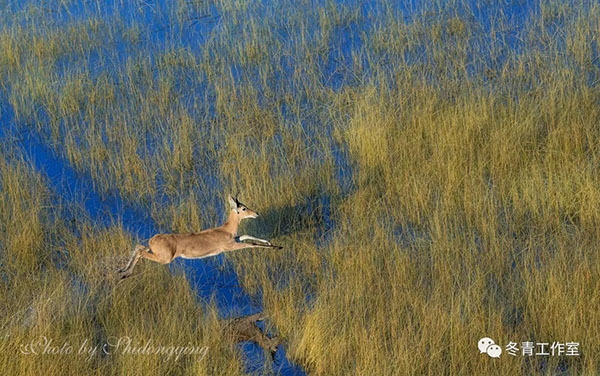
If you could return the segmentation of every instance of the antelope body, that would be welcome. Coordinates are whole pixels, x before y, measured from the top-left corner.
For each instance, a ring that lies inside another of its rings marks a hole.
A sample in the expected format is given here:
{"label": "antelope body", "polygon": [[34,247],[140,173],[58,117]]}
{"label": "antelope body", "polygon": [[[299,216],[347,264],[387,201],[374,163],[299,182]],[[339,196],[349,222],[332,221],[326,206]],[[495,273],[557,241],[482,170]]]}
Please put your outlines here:
{"label": "antelope body", "polygon": [[[249,248],[267,248],[282,249],[266,240],[253,237],[248,235],[236,236],[238,227],[241,221],[246,218],[256,218],[258,213],[250,209],[229,194],[228,199],[231,209],[226,222],[221,226],[204,230],[198,233],[182,234],[157,234],[150,239],[147,247],[140,245],[136,246],[127,265],[119,271],[123,278],[129,277],[140,258],[144,258],[164,264],[168,264],[178,257],[189,259],[196,259],[214,256],[226,251],[231,251]],[[244,240],[250,240],[257,243],[245,243]]]}

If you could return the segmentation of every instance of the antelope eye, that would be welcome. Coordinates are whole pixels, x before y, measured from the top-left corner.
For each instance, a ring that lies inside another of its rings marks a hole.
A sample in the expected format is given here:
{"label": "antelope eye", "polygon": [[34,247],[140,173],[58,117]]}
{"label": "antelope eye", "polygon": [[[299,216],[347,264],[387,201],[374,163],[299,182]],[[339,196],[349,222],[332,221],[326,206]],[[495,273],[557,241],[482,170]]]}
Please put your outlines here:
{"label": "antelope eye", "polygon": [[242,211],[246,211],[246,208],[242,208]]}

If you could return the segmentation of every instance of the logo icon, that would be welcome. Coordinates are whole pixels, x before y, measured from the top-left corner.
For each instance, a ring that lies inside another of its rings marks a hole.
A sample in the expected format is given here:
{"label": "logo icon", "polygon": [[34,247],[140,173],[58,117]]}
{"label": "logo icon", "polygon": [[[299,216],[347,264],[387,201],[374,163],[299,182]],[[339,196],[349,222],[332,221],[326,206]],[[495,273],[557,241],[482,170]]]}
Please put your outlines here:
{"label": "logo icon", "polygon": [[495,358],[499,358],[502,352],[502,351],[501,347],[496,344],[494,340],[488,337],[483,337],[485,338],[481,338],[478,342],[478,347],[480,351],[480,353],[485,353],[490,357]]}

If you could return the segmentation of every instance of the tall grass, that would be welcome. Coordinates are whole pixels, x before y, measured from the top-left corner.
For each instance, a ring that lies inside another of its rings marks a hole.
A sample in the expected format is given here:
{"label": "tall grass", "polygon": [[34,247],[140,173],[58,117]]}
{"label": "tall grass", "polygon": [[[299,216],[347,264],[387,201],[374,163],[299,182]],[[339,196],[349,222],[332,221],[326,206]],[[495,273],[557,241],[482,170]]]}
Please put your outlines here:
{"label": "tall grass", "polygon": [[[2,216],[0,223],[3,235],[0,244],[3,282],[1,286],[2,305],[2,354],[0,364],[6,374],[87,374],[91,373],[116,374],[142,374],[152,370],[163,374],[176,373],[214,374],[216,370],[229,374],[243,374],[242,358],[220,334],[226,325],[219,320],[212,305],[200,306],[182,273],[170,275],[167,270],[146,265],[141,273],[134,279],[119,283],[114,271],[125,262],[124,251],[130,248],[133,239],[118,225],[103,227],[77,217],[78,209],[56,203],[43,178],[18,156],[2,154],[0,164]],[[134,347],[143,348],[147,342],[153,347],[186,346],[198,349],[196,354],[149,355],[132,353]],[[120,338],[132,338],[129,351],[122,342],[120,347],[114,346]],[[65,344],[72,347],[69,353],[57,353]],[[89,348],[96,348],[95,353],[87,354]],[[74,218],[66,218],[64,213],[71,213]],[[33,350],[25,346],[34,344]],[[87,350],[80,354],[81,346]],[[107,344],[107,353],[102,348]]]}
{"label": "tall grass", "polygon": [[[132,7],[119,3],[106,12],[86,4],[77,15],[62,4],[52,16],[43,6],[7,7],[0,30],[0,87],[20,129],[44,140],[72,166],[88,176],[102,195],[116,194],[150,214],[164,231],[189,232],[216,225],[222,218],[223,191],[241,191],[240,200],[263,214],[241,230],[286,246],[282,252],[245,251],[228,255],[248,293],[259,293],[290,358],[312,374],[576,374],[596,374],[600,368],[597,293],[600,279],[597,226],[600,214],[598,54],[600,9],[594,1],[540,2],[516,13],[504,2],[484,8],[466,1],[421,3],[396,7],[387,2],[223,1],[213,3],[193,2]],[[209,306],[196,305],[183,275],[147,265],[139,277],[108,294],[107,276],[93,266],[125,255],[135,242],[119,225],[105,229],[86,222],[70,230],[42,200],[47,196],[19,190],[24,181],[39,181],[26,164],[3,160],[3,212],[14,211],[28,230],[4,217],[3,274],[18,275],[26,270],[55,270],[31,289],[18,288],[19,294],[43,293],[53,284],[59,297],[74,300],[66,325],[37,324],[10,337],[15,343],[35,332],[68,335],[133,332],[138,336],[211,344],[209,359],[198,364],[180,362],[176,372],[200,368],[207,373],[239,370],[240,356],[214,338],[219,324]],[[477,352],[476,342],[486,335],[499,342],[581,342],[579,357],[503,356],[495,360]],[[116,359],[120,366],[135,373],[162,366],[156,358]],[[177,322],[160,320],[172,310],[193,326],[183,333]],[[16,374],[33,365],[22,356],[11,369]],[[72,291],[73,273],[87,285],[84,293]],[[55,269],[55,252],[67,260],[68,269]],[[94,299],[96,312],[89,312],[77,299]],[[32,299],[17,295],[14,313]],[[64,366],[49,360],[41,369]],[[7,281],[2,297],[13,299],[9,289]],[[42,183],[26,185],[45,193]],[[39,310],[53,316],[41,300]],[[101,359],[95,369],[108,366]]]}

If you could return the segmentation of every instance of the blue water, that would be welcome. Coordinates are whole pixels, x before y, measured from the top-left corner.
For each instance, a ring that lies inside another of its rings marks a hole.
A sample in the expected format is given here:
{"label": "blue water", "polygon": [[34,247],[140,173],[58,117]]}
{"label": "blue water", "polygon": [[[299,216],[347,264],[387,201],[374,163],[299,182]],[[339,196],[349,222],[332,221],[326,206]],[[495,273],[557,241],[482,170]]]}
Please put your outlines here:
{"label": "blue water", "polygon": [[[37,170],[47,176],[54,192],[71,205],[82,205],[86,216],[94,223],[104,226],[116,223],[122,224],[124,228],[141,239],[147,239],[160,231],[147,214],[128,205],[117,196],[103,197],[96,193],[89,177],[77,172],[58,156],[34,134],[16,131],[8,120],[11,114],[9,110],[5,110],[0,118],[3,124],[0,128],[0,141],[10,143],[21,151]],[[177,259],[170,267],[183,269],[191,286],[198,292],[199,298],[207,304],[214,303],[223,318],[228,318],[262,312],[262,307],[260,301],[247,295],[241,287],[234,269],[224,261],[224,257],[221,255],[214,258],[198,261],[183,260]],[[246,367],[247,372],[255,372],[263,369],[265,360],[263,350],[253,342],[240,345],[245,353]],[[286,358],[284,346],[280,346],[275,358],[274,369],[282,375],[303,375],[301,368],[290,363]]]}
{"label": "blue water", "polygon": [[[61,154],[61,144],[53,145],[48,143],[49,135],[43,132],[39,133],[35,131],[36,127],[15,123],[14,113],[7,99],[8,93],[2,93],[0,104],[0,140],[11,144],[18,149],[34,167],[48,177],[53,191],[73,206],[80,207],[81,211],[78,215],[82,215],[101,226],[108,226],[117,222],[141,241],[147,240],[156,233],[170,232],[168,228],[158,225],[140,203],[132,203],[122,198],[116,190],[98,192],[89,174],[75,170]],[[262,312],[262,305],[259,298],[250,296],[241,288],[237,275],[230,264],[221,255],[214,258],[199,261],[177,260],[169,267],[184,271],[191,286],[198,294],[199,300],[209,304],[215,304],[222,318],[228,318]],[[265,359],[263,350],[254,343],[239,344],[245,355],[245,364],[247,372],[259,372],[264,369]],[[280,346],[276,354],[273,368],[277,373],[285,375],[303,375],[301,368],[287,361],[284,346]],[[97,54],[92,53],[86,63],[97,67],[97,74],[104,73],[104,63],[95,61]],[[126,60],[127,52],[123,43],[108,44],[108,48],[114,47],[117,55]],[[214,171],[201,171],[206,183],[211,181],[213,186],[220,184]],[[58,19],[61,13],[69,13],[68,18],[79,12],[86,13],[86,8],[74,8],[62,8],[56,14]],[[161,34],[166,33],[167,28],[154,30],[148,37],[162,39]],[[224,212],[223,207],[220,203],[221,197],[214,197],[212,205]],[[74,63],[66,57],[60,63],[66,65]],[[42,112],[38,117],[43,119],[46,115]],[[130,17],[126,11],[125,18]]]}
{"label": "blue water", "polygon": [[[487,1],[485,6],[476,1],[460,3],[449,1],[437,5],[417,0],[394,2],[370,1],[323,1],[297,2],[289,0],[278,2],[280,19],[273,17],[272,1],[255,2],[245,11],[265,21],[263,26],[275,31],[276,41],[263,41],[270,52],[270,42],[281,42],[291,54],[272,54],[282,68],[268,78],[268,86],[298,95],[306,115],[299,121],[283,100],[280,105],[284,123],[291,127],[300,126],[307,136],[324,131],[332,140],[329,146],[335,162],[335,176],[340,191],[336,193],[317,188],[299,207],[274,208],[272,215],[288,210],[317,228],[315,243],[325,245],[336,227],[332,209],[333,203],[351,193],[355,187],[354,175],[357,168],[349,160],[347,146],[333,141],[331,124],[324,124],[322,113],[327,107],[306,95],[300,82],[294,81],[292,72],[301,64],[293,54],[301,41],[283,22],[301,9],[315,27],[307,32],[307,44],[317,46],[319,38],[319,8],[333,7],[355,11],[358,18],[334,26],[325,53],[316,58],[323,88],[336,91],[384,79],[387,86],[394,87],[394,77],[372,77],[371,62],[392,68],[399,60],[418,65],[431,62],[427,45],[417,44],[400,51],[373,52],[371,61],[359,51],[364,47],[362,34],[371,35],[376,30],[393,28],[395,22],[408,25],[416,21],[429,25],[438,22],[439,14],[469,20],[474,27],[467,53],[468,67],[466,72],[450,69],[446,72],[429,72],[425,78],[434,85],[445,73],[458,80],[463,74],[474,75],[485,69],[500,71],[509,55],[502,48],[518,54],[526,47],[520,33],[528,27],[530,17],[540,12],[539,3],[515,0]],[[43,14],[28,14],[34,1],[0,3],[0,20],[24,24],[42,22],[51,29],[91,18],[108,23],[116,19],[122,20],[122,30],[112,39],[91,47],[85,57],[76,53],[61,55],[56,63],[57,79],[69,69],[81,67],[95,80],[103,76],[120,87],[122,68],[144,54],[154,67],[158,67],[157,55],[165,51],[183,50],[201,53],[209,42],[213,52],[218,42],[210,38],[231,25],[228,16],[235,11],[222,9],[212,1],[195,9],[196,2],[182,2],[187,11],[182,23],[176,20],[177,13],[172,2],[110,0],[73,2],[67,6],[49,3]],[[38,132],[29,124],[17,124],[8,100],[11,88],[0,82],[0,137],[15,144],[33,163],[36,168],[48,176],[54,190],[69,202],[81,204],[87,216],[101,225],[120,223],[141,241],[157,233],[172,230],[151,217],[146,202],[123,196],[117,188],[99,191],[87,171],[78,171],[67,163],[60,146],[49,144],[50,135],[44,131]],[[176,260],[171,267],[183,269],[202,302],[215,302],[223,318],[255,313],[262,310],[260,293],[251,297],[241,287],[236,273],[223,256],[195,261]],[[175,93],[181,88],[185,95],[175,98],[173,103],[194,112],[194,97],[206,102],[207,120],[215,116],[214,93],[203,77],[188,79],[183,68],[175,76]],[[200,161],[190,173],[199,175],[213,187],[229,186],[220,180],[218,161],[210,160],[198,150],[193,156]],[[228,60],[227,64],[235,83],[250,82],[261,88],[258,67]],[[242,345],[248,371],[259,372],[263,369],[265,360],[261,349],[250,343]],[[303,374],[302,370],[288,361],[283,347],[276,355],[275,369],[282,374]],[[206,197],[192,187],[199,206],[214,208],[214,213],[226,212],[221,197]],[[414,241],[427,236],[413,229],[396,227],[393,232],[398,241]],[[317,163],[323,154],[307,139],[307,150],[312,159],[306,164]],[[145,147],[149,150],[164,137],[148,130]],[[140,28],[139,40],[126,42],[126,29]],[[179,197],[160,192],[161,204],[177,204]],[[441,37],[449,50],[453,49],[455,37],[447,32]],[[297,230],[295,223],[288,223],[280,235]],[[263,93],[258,93],[258,104],[271,103]],[[157,186],[168,179],[187,177],[157,176]],[[218,213],[209,217],[211,222],[223,220]],[[128,101],[128,93],[121,93],[117,100]],[[279,279],[283,287],[294,276]],[[600,80],[594,76],[587,78],[595,86]],[[311,300],[315,294],[307,287],[307,300]],[[490,90],[498,90],[491,79],[487,84]],[[109,121],[116,121],[110,114],[99,114]],[[559,20],[548,27],[557,29],[563,21]],[[281,137],[276,135],[271,142],[281,143]],[[40,110],[39,119],[45,119],[45,114]],[[594,59],[593,64],[600,64],[600,59]],[[241,33],[243,25],[234,30]]]}

